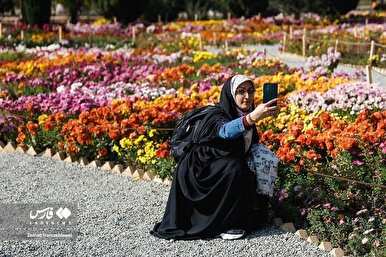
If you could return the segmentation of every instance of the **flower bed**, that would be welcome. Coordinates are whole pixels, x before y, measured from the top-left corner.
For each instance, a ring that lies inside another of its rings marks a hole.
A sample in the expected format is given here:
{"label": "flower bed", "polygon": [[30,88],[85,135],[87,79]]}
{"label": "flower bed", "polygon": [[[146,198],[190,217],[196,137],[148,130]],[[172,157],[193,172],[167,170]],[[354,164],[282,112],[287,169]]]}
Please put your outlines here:
{"label": "flower bed", "polygon": [[[225,26],[227,33],[234,29],[238,20],[230,22],[173,23],[163,26],[154,25],[149,28],[138,26],[138,30],[153,35],[152,42],[163,42],[155,47],[144,48],[106,47],[64,47],[59,44],[32,48],[3,46],[0,73],[0,141],[14,142],[23,147],[32,146],[37,152],[49,148],[65,152],[75,159],[86,158],[90,160],[112,161],[126,166],[133,165],[145,170],[151,170],[161,178],[170,178],[174,171],[175,163],[170,153],[170,138],[177,119],[184,113],[197,107],[218,102],[221,86],[228,77],[235,73],[244,73],[254,80],[258,92],[262,92],[262,85],[266,82],[277,82],[280,86],[281,111],[276,120],[266,119],[258,123],[260,141],[276,152],[281,161],[276,197],[272,199],[272,205],[276,213],[344,248],[348,252],[358,255],[372,254],[381,256],[385,248],[386,229],[384,190],[386,179],[386,85],[370,84],[361,80],[363,74],[346,74],[333,72],[341,56],[332,49],[328,49],[324,56],[312,56],[306,68],[291,69],[276,59],[269,58],[262,52],[252,52],[239,47],[212,52],[199,49],[199,39],[195,34],[200,33],[204,42],[212,40],[202,29],[208,26],[219,32]],[[285,21],[277,19],[271,28],[268,21],[254,23],[248,21],[238,29],[242,32],[257,30],[276,32],[278,24],[285,25]],[[132,30],[112,26],[95,29],[95,34],[109,31],[119,37],[122,33],[131,36]],[[74,33],[88,33],[93,27],[70,28]],[[230,35],[218,33],[215,40],[231,39]],[[185,32],[183,40],[176,32],[182,28]],[[328,176],[345,178],[352,181],[338,181]],[[261,93],[255,95],[256,104],[261,102]],[[246,39],[245,35],[233,45]]]}

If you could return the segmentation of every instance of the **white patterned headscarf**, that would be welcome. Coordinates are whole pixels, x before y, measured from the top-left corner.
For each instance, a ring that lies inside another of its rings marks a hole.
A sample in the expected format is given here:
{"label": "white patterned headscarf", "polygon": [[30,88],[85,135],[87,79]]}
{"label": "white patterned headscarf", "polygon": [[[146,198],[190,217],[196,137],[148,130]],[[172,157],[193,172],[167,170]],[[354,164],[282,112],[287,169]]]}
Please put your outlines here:
{"label": "white patterned headscarf", "polygon": [[230,83],[231,85],[231,93],[233,97],[234,101],[236,98],[236,89],[243,83],[247,81],[250,81],[253,86],[253,81],[251,79],[244,75],[239,74],[234,76],[233,76]]}
{"label": "white patterned headscarf", "polygon": [[[243,83],[247,81],[250,81],[252,85],[254,85],[252,80],[246,76],[244,75],[240,75],[240,74],[232,77],[230,84],[231,84],[231,93],[233,97],[234,101],[236,101],[236,89]],[[244,134],[245,152],[247,152],[251,144],[252,140],[253,131],[252,129],[248,129]],[[237,108],[237,112],[239,116],[243,116],[248,114],[251,110],[246,112],[243,111]]]}

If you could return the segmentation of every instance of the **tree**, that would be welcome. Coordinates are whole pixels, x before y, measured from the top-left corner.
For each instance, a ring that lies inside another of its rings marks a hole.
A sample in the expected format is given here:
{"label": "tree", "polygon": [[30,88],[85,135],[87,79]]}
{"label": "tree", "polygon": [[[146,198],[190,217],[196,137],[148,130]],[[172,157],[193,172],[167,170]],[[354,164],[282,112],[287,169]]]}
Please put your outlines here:
{"label": "tree", "polygon": [[268,0],[231,0],[230,2],[229,0],[229,5],[230,9],[235,16],[239,17],[243,16],[247,18],[251,17],[258,14],[259,13],[264,13],[268,6]]}
{"label": "tree", "polygon": [[144,19],[148,21],[152,21],[153,22],[158,20],[158,15],[160,15],[162,20],[163,20],[167,21],[176,19],[178,17],[178,13],[182,11],[181,6],[178,5],[178,0],[151,0],[148,4],[144,13]]}
{"label": "tree", "polygon": [[13,14],[14,14],[14,5],[12,0],[0,0],[0,13],[3,14],[7,12],[9,12]]}
{"label": "tree", "polygon": [[51,0],[23,0],[22,3],[23,17],[24,21],[30,25],[37,25],[41,27],[45,24],[49,24],[50,22],[51,10]]}
{"label": "tree", "polygon": [[72,24],[76,24],[78,21],[79,10],[84,6],[86,6],[89,1],[87,0],[60,0],[59,3],[63,4],[63,6],[67,9],[70,16],[70,21]]}
{"label": "tree", "polygon": [[116,17],[119,22],[125,25],[138,19],[145,11],[148,4],[149,0],[134,1],[128,0],[92,0],[92,4],[107,18]]}
{"label": "tree", "polygon": [[207,12],[209,7],[210,7],[211,1],[209,0],[180,0],[180,3],[181,9],[186,11],[189,19],[193,19],[197,16],[200,19],[206,17]]}
{"label": "tree", "polygon": [[323,16],[329,16],[334,18],[342,14],[344,14],[353,9],[355,9],[359,1],[360,0],[342,0],[338,1],[334,0],[295,0],[289,1],[273,0],[269,0],[269,6],[274,9],[284,14],[290,15],[293,14],[298,17],[302,13],[309,12],[316,13]]}

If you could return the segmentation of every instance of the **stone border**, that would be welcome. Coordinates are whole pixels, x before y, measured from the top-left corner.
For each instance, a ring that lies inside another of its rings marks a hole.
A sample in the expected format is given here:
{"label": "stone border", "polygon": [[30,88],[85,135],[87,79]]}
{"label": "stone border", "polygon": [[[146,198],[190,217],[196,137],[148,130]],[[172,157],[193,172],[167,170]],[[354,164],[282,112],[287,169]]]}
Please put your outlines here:
{"label": "stone border", "polygon": [[[133,166],[128,165],[125,169],[122,164],[115,164],[112,162],[108,161],[102,164],[99,160],[96,160],[89,162],[83,157],[76,161],[71,156],[67,156],[64,152],[59,152],[55,153],[52,149],[47,149],[40,153],[36,152],[32,146],[26,149],[16,145],[15,143],[10,142],[5,145],[1,140],[0,143],[0,152],[5,153],[19,152],[20,153],[32,156],[44,156],[52,158],[56,160],[72,163],[76,163],[83,166],[86,166],[103,170],[108,171],[130,177],[135,181],[141,180],[150,181],[170,186],[172,182],[170,179],[166,180],[163,180],[159,177],[152,173],[154,172],[137,169]],[[305,240],[312,244],[319,244],[319,248],[325,251],[329,251],[330,255],[337,257],[344,257],[344,251],[340,248],[333,248],[331,242],[325,241],[319,241],[317,235],[308,235],[307,231],[303,229],[296,230],[296,229],[293,223],[283,223],[282,218],[274,218],[272,222],[274,226],[286,232],[295,233],[300,239]]]}
{"label": "stone border", "polygon": [[152,181],[170,186],[171,184],[171,179],[164,180],[157,176],[151,171],[145,171],[129,165],[130,166],[125,167],[121,164],[114,164],[113,162],[109,161],[103,163],[99,160],[95,160],[88,162],[86,158],[82,157],[76,160],[62,152],[56,152],[52,149],[47,149],[40,153],[36,152],[33,147],[28,148],[23,148],[19,146],[12,142],[5,144],[0,141],[0,152],[7,153],[17,152],[33,156],[44,156],[52,158],[56,160],[62,161],[70,163],[76,163],[83,166],[87,166],[107,171],[111,171],[115,173],[130,177],[134,179],[138,180],[142,179],[148,181]]}

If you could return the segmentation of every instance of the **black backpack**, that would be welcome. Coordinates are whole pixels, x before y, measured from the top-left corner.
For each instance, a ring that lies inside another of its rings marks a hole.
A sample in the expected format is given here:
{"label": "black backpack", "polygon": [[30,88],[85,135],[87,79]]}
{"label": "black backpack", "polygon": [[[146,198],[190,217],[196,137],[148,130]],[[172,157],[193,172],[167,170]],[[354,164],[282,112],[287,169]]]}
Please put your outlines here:
{"label": "black backpack", "polygon": [[171,151],[174,158],[177,162],[189,152],[193,145],[197,143],[194,139],[197,133],[198,127],[203,118],[207,115],[213,106],[204,106],[195,109],[183,115],[177,122],[171,140]]}

